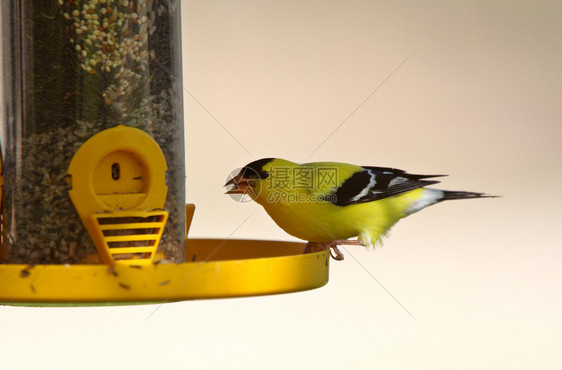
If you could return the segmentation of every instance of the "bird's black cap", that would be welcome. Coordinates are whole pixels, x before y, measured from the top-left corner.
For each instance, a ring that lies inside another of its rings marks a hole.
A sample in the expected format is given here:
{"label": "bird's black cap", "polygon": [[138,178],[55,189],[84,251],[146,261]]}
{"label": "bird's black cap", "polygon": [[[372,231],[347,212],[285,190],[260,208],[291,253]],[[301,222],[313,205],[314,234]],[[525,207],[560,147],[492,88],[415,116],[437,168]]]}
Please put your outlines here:
{"label": "bird's black cap", "polygon": [[240,174],[244,177],[250,179],[266,179],[270,174],[262,168],[266,167],[264,166],[274,160],[274,158],[263,158],[250,163],[245,166],[241,169]]}

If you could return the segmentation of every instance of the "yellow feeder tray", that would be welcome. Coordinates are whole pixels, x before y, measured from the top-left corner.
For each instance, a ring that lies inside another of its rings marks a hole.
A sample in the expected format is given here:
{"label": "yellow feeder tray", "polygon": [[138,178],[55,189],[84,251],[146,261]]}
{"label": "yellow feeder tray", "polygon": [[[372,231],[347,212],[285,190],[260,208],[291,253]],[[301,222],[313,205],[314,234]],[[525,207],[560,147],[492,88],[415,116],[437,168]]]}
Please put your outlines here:
{"label": "yellow feeder tray", "polygon": [[[319,288],[328,282],[330,251],[302,254],[305,244],[292,242],[253,240],[200,239],[186,239],[186,249],[189,262],[176,264],[159,264],[69,265],[33,265],[0,264],[0,304],[11,305],[64,306],[157,303],[197,299],[239,297],[293,292]],[[194,209],[194,205],[187,205],[187,230],[189,228]]]}
{"label": "yellow feeder tray", "polygon": [[[187,241],[187,249],[194,245],[200,253],[209,255],[217,248],[238,259],[228,260],[216,260],[213,255],[208,261],[174,264],[138,265],[115,265],[111,267],[104,265],[6,265],[0,266],[0,304],[11,305],[94,305],[117,304],[160,303],[185,300],[250,296],[294,292],[317,288],[327,284],[329,257],[328,251],[307,254],[300,254],[304,245],[297,243],[249,240],[193,239]],[[257,249],[266,253],[256,254]]]}
{"label": "yellow feeder tray", "polygon": [[168,217],[168,212],[163,210],[167,193],[165,179],[167,167],[163,153],[154,139],[142,130],[120,125],[97,133],[83,144],[76,153],[69,166],[70,197],[104,263],[109,264],[117,263],[143,265],[152,263]]}

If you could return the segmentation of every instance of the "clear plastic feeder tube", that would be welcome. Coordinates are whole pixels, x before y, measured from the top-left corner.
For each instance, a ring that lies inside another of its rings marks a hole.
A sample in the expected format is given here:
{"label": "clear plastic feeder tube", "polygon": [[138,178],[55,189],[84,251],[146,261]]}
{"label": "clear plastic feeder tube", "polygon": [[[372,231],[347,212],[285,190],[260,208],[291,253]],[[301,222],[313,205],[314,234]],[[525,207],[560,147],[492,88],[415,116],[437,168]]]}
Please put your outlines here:
{"label": "clear plastic feeder tube", "polygon": [[184,262],[185,255],[185,172],[181,74],[180,0],[3,0],[1,11],[1,41],[2,61],[0,65],[4,85],[0,94],[2,113],[0,120],[0,135],[3,164],[3,230],[1,259],[3,263],[48,264],[98,263],[97,252],[68,195],[69,185],[67,173],[71,159],[83,143],[98,132],[119,125],[123,125],[141,129],[153,137],[163,151],[168,169],[166,178],[168,189],[165,208],[170,214],[158,251],[170,262]]}

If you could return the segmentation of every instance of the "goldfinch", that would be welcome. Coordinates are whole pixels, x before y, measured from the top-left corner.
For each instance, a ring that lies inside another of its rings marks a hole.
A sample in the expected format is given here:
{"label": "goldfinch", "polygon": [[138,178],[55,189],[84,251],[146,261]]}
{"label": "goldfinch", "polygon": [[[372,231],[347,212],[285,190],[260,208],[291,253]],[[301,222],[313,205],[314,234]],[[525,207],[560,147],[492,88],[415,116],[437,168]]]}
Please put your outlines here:
{"label": "goldfinch", "polygon": [[[319,162],[300,164],[278,158],[265,158],[250,163],[242,168],[239,173],[228,181],[224,186],[233,186],[225,193],[230,194],[246,194],[263,207],[276,224],[288,233],[298,238],[308,241],[305,252],[319,251],[329,248],[334,251],[333,258],[337,260],[343,260],[343,255],[336,246],[343,244],[353,244],[369,247],[379,243],[383,237],[397,221],[422,209],[445,200],[492,197],[483,193],[439,190],[425,187],[440,182],[428,179],[446,175],[422,175],[410,174],[396,168],[360,166],[335,162]],[[355,236],[358,240],[346,240]]]}

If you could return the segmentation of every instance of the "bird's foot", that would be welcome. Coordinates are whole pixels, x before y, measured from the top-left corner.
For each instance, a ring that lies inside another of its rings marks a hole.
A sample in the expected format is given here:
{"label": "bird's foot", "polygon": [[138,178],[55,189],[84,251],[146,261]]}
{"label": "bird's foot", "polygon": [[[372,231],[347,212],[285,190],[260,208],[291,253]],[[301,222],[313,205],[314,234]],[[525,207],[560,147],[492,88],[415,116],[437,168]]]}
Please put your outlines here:
{"label": "bird's foot", "polygon": [[342,252],[338,248],[338,246],[343,244],[348,245],[355,245],[364,246],[363,242],[359,240],[334,240],[327,242],[323,243],[319,242],[308,242],[303,253],[312,253],[330,249],[330,253],[331,257],[335,260],[340,261],[344,260],[344,256]]}

